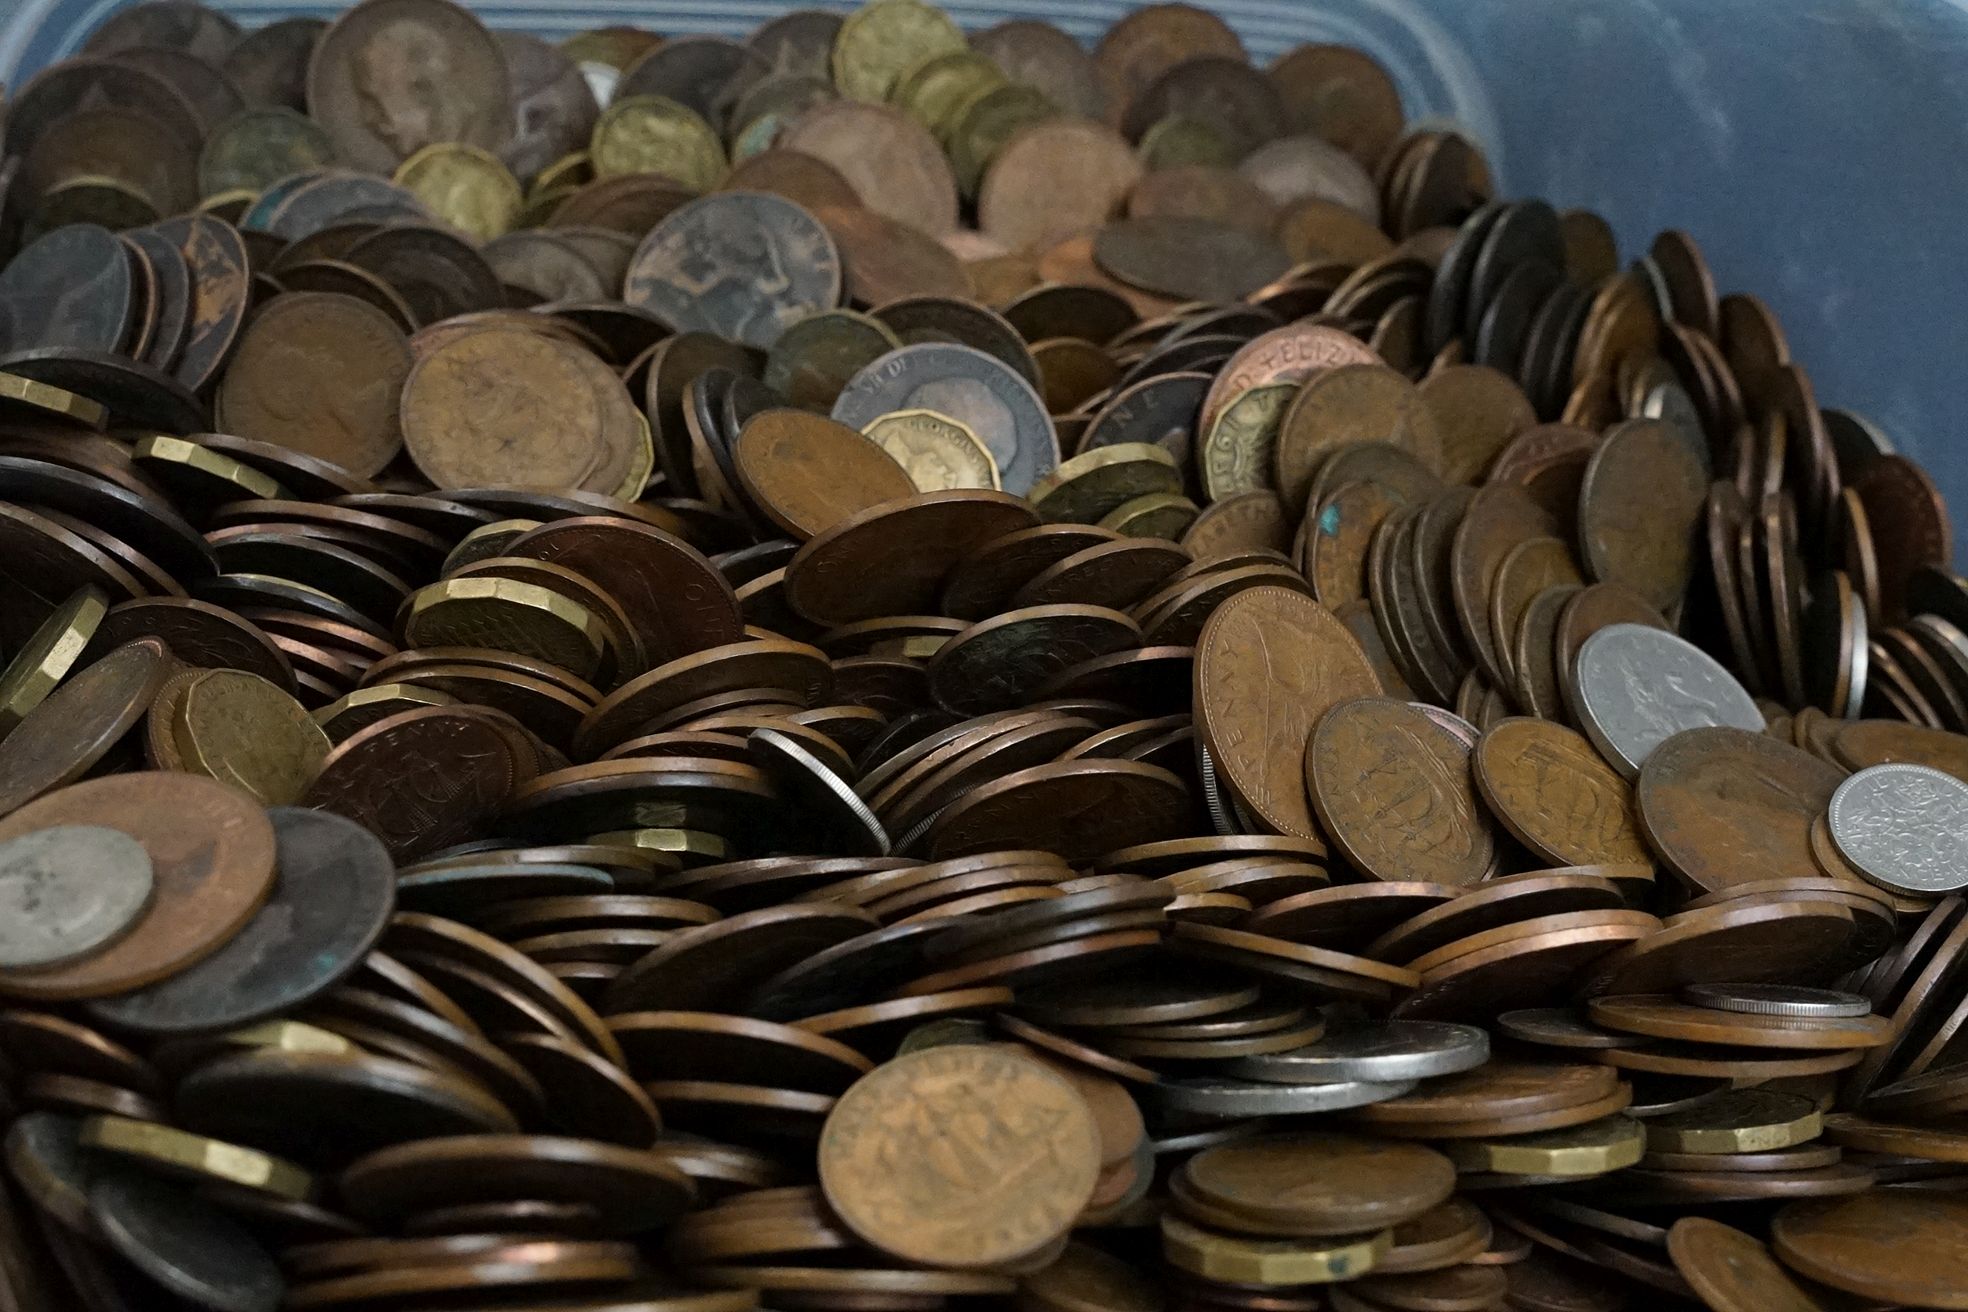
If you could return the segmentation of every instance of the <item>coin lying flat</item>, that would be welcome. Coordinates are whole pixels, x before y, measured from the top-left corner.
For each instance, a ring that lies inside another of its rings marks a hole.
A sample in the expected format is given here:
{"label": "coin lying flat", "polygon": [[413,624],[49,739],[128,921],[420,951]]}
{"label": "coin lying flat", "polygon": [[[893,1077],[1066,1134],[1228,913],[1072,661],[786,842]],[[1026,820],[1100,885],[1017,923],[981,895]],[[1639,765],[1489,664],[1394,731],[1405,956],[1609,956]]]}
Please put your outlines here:
{"label": "coin lying flat", "polygon": [[120,830],[92,825],[65,825],[36,830],[7,841],[0,849],[0,888],[11,908],[0,948],[0,966],[11,968],[53,965],[100,948],[126,931],[148,906],[155,888],[150,859],[140,843]]}

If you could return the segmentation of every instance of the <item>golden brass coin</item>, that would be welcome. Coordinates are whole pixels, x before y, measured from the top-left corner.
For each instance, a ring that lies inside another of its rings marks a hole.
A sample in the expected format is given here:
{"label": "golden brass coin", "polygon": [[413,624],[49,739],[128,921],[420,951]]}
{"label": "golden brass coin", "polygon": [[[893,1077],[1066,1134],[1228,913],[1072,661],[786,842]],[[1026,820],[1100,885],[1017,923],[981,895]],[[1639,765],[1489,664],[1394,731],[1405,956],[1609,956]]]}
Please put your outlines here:
{"label": "golden brass coin", "polygon": [[727,172],[726,156],[715,131],[694,109],[658,95],[634,95],[611,103],[596,122],[588,154],[596,176],[603,178],[623,174],[660,174],[701,192],[714,188]]}
{"label": "golden brass coin", "polygon": [[863,434],[888,453],[905,469],[918,491],[929,492],[970,488],[1001,489],[1000,474],[988,449],[967,425],[933,411],[917,409],[892,412],[877,418],[864,427]]}
{"label": "golden brass coin", "polygon": [[1694,1107],[1649,1118],[1645,1123],[1647,1147],[1654,1151],[1705,1154],[1766,1152],[1811,1141],[1823,1131],[1823,1117],[1815,1102],[1799,1096],[1756,1089],[1738,1089]]}
{"label": "golden brass coin", "polygon": [[262,677],[237,670],[212,670],[191,681],[177,701],[173,716],[176,742],[186,767],[242,789],[269,807],[298,803],[331,747],[328,737],[296,699]]}
{"label": "golden brass coin", "polygon": [[1275,383],[1255,387],[1231,399],[1218,414],[1203,440],[1198,460],[1206,495],[1215,501],[1238,493],[1273,488],[1274,452],[1281,418],[1300,388],[1294,383]]}
{"label": "golden brass coin", "polygon": [[964,50],[968,44],[962,31],[942,10],[918,0],[872,0],[847,17],[835,41],[831,61],[834,82],[844,94],[855,99],[878,103],[887,101],[902,74],[935,56]]}
{"label": "golden brass coin", "polygon": [[108,409],[94,401],[61,388],[0,370],[0,413],[12,412],[25,418],[46,418],[87,428],[98,429],[103,427],[108,417]]}
{"label": "golden brass coin", "polygon": [[0,738],[4,738],[59,685],[74,668],[108,611],[108,598],[92,586],[74,594],[45,620],[25,645],[15,654],[0,677]]}
{"label": "golden brass coin", "polygon": [[518,182],[494,154],[476,147],[451,141],[425,146],[398,165],[393,180],[419,198],[438,218],[484,242],[514,229],[524,202]]}
{"label": "golden brass coin", "polygon": [[1178,493],[1182,481],[1173,456],[1157,445],[1142,443],[1120,443],[1068,459],[1034,485],[1028,497],[1046,523],[1095,523],[1125,504],[1145,495]]}
{"label": "golden brass coin", "polygon": [[1173,1215],[1164,1215],[1160,1221],[1163,1257],[1174,1267],[1209,1280],[1264,1287],[1315,1284],[1352,1280],[1372,1270],[1377,1260],[1392,1247],[1391,1229],[1343,1239],[1263,1240],[1208,1231]]}
{"label": "golden brass coin", "polygon": [[546,661],[584,679],[592,675],[603,657],[605,626],[594,613],[549,588],[505,578],[473,577],[444,581],[419,590],[410,598],[402,626],[405,643],[415,647],[486,647]]}
{"label": "golden brass coin", "polygon": [[166,1126],[108,1116],[92,1118],[82,1123],[81,1140],[84,1145],[190,1181],[218,1181],[297,1201],[313,1195],[316,1182],[308,1172],[286,1160],[249,1148],[215,1140]]}
{"label": "golden brass coin", "polygon": [[1461,1171],[1547,1177],[1574,1177],[1598,1175],[1636,1164],[1644,1153],[1648,1140],[1644,1123],[1621,1114],[1577,1126],[1526,1135],[1491,1139],[1460,1139],[1444,1141],[1440,1146]]}

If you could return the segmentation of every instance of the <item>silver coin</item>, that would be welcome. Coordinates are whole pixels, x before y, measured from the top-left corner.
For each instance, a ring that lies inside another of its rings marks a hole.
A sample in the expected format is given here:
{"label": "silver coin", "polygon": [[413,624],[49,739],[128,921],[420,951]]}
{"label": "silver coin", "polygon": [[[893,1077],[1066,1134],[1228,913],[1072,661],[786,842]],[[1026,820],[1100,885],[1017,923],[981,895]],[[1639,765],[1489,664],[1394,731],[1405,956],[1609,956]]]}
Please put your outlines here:
{"label": "silver coin", "polygon": [[124,832],[101,826],[58,826],[36,831],[0,844],[0,968],[41,967],[80,957],[114,940],[137,921],[150,903],[154,886],[152,863],[143,846]]}
{"label": "silver coin", "polygon": [[1923,895],[1949,893],[1968,886],[1968,785],[1939,770],[1911,764],[1884,764],[1861,770],[1844,781],[1833,795],[1828,809],[1831,834],[1840,852],[1859,872],[1884,888]]}
{"label": "silver coin", "polygon": [[1576,657],[1574,680],[1566,687],[1574,714],[1601,755],[1628,779],[1634,779],[1652,751],[1673,734],[1697,727],[1723,726],[1761,733],[1767,725],[1755,702],[1728,670],[1694,645],[1673,634],[1644,624],[1612,624],[1590,635]]}
{"label": "silver coin", "polygon": [[1267,1083],[1226,1078],[1198,1077],[1161,1082],[1143,1091],[1161,1113],[1232,1117],[1288,1115],[1331,1111],[1367,1105],[1398,1097],[1415,1088],[1415,1080],[1302,1084]]}
{"label": "silver coin", "polygon": [[279,1306],[286,1286],[275,1262],[258,1240],[220,1209],[161,1179],[133,1172],[121,1172],[96,1181],[89,1189],[89,1209],[96,1230],[115,1251],[164,1287],[201,1307],[223,1312],[271,1312]]}
{"label": "silver coin", "polygon": [[890,840],[881,822],[839,774],[797,741],[771,728],[754,729],[748,739],[748,751],[753,761],[772,778],[783,794],[832,837],[834,846],[828,849],[851,855],[886,856],[891,851]]}
{"label": "silver coin", "polygon": [[1744,1014],[1824,1018],[1853,1018],[1871,1015],[1872,1002],[1863,995],[1835,990],[1772,984],[1690,984],[1681,989],[1683,1001],[1702,1007]]}
{"label": "silver coin", "polygon": [[793,321],[838,305],[842,291],[842,266],[838,249],[825,228],[801,206],[779,196],[749,192],[727,192],[703,197],[674,210],[644,237],[631,262],[623,293],[624,302],[652,311],[684,331],[707,331],[760,348],[769,347]]}
{"label": "silver coin", "polygon": [[852,377],[834,404],[832,418],[860,431],[889,412],[928,409],[967,425],[985,445],[999,468],[1003,491],[1022,497],[1060,462],[1057,436],[1046,409],[1032,385],[999,359],[976,348],[948,343],[928,342],[901,348],[877,359]]}
{"label": "silver coin", "polygon": [[1490,1038],[1484,1030],[1466,1025],[1430,1021],[1392,1020],[1331,1033],[1311,1045],[1281,1053],[1240,1058],[1227,1065],[1226,1074],[1260,1082],[1295,1085],[1410,1081],[1465,1071],[1484,1064],[1490,1052]]}

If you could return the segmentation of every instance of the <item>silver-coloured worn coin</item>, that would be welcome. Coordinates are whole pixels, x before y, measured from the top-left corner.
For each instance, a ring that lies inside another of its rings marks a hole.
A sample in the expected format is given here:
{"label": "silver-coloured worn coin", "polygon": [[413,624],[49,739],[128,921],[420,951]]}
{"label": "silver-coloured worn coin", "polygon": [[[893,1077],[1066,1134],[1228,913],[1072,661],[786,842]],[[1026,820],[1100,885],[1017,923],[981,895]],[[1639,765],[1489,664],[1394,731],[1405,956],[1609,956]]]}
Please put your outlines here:
{"label": "silver-coloured worn coin", "polygon": [[1362,1106],[1399,1097],[1415,1088],[1416,1080],[1300,1084],[1269,1083],[1226,1078],[1197,1077],[1163,1081],[1143,1091],[1160,1112],[1231,1117],[1287,1115],[1330,1111]]}
{"label": "silver-coloured worn coin", "polygon": [[1430,1021],[1393,1020],[1334,1032],[1311,1045],[1286,1052],[1240,1058],[1226,1066],[1227,1073],[1240,1078],[1283,1085],[1307,1085],[1409,1081],[1457,1073],[1483,1065],[1490,1053],[1489,1034],[1474,1026]]}
{"label": "silver-coloured worn coin", "polygon": [[1666,739],[1688,729],[1720,725],[1761,733],[1767,724],[1752,698],[1729,671],[1699,648],[1676,635],[1646,625],[1623,623],[1606,626],[1591,635],[1578,651],[1573,680],[1566,684],[1574,715],[1603,757],[1629,780],[1637,777],[1648,756]]}
{"label": "silver-coloured worn coin", "polygon": [[1829,808],[1829,826],[1838,849],[1859,872],[1884,888],[1922,895],[1942,894],[1968,887],[1968,785],[1946,773],[1924,766],[1894,763],[1865,768],[1846,779],[1832,796]]}
{"label": "silver-coloured worn coin", "polygon": [[53,826],[0,844],[0,968],[43,967],[82,956],[112,941],[132,926],[149,906],[154,887],[153,864],[142,845],[122,831],[100,826]]}
{"label": "silver-coloured worn coin", "polygon": [[800,205],[772,194],[727,191],[701,198],[676,209],[646,235],[632,259],[623,292],[625,301],[658,314],[681,331],[708,331],[758,347],[769,347],[793,321],[839,304],[844,279],[839,252],[827,230]]}
{"label": "silver-coloured worn coin", "polygon": [[1683,1000],[1696,1006],[1745,1014],[1818,1018],[1850,1018],[1868,1016],[1872,1011],[1872,1002],[1863,995],[1835,990],[1775,984],[1701,984],[1685,985],[1681,991]]}
{"label": "silver-coloured worn coin", "polygon": [[272,1257],[256,1239],[223,1211],[158,1178],[132,1172],[120,1172],[96,1181],[89,1189],[89,1211],[97,1230],[115,1251],[161,1285],[200,1307],[222,1312],[274,1312],[284,1295],[284,1282]]}
{"label": "silver-coloured worn coin", "polygon": [[860,432],[881,416],[901,410],[928,409],[965,424],[983,442],[999,468],[1004,492],[1022,496],[1060,463],[1057,436],[1045,407],[1032,385],[998,358],[970,346],[931,342],[904,347],[874,361],[851,378],[833,406],[832,417]]}

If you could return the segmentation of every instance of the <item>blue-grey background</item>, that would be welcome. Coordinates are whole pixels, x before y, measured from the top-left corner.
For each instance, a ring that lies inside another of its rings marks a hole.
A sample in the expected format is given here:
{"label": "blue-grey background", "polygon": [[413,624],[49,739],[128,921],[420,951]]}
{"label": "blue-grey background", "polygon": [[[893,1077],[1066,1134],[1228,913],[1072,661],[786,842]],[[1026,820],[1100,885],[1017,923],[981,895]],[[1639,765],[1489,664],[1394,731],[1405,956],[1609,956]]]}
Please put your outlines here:
{"label": "blue-grey background", "polygon": [[[1629,256],[1665,226],[1688,229],[1706,252],[1722,288],[1754,290],[1776,309],[1824,404],[1863,412],[1930,469],[1956,506],[1968,506],[1968,456],[1959,437],[1968,408],[1962,377],[1968,349],[1968,0],[1216,0],[1259,63],[1304,40],[1341,41],[1370,51],[1394,73],[1412,118],[1454,120],[1485,146],[1505,195],[1542,195],[1561,207],[1590,206],[1610,218]],[[580,0],[469,0],[489,24],[555,36],[610,22],[633,22],[659,32],[744,32],[795,5],[771,0]],[[0,81],[13,83],[77,48],[86,33],[127,0],[0,0]],[[1011,17],[1043,16],[1088,41],[1135,5],[1121,0],[1035,0],[1020,4],[952,2],[943,6],[973,29]],[[216,0],[248,26],[297,14],[334,15],[344,4]]]}

